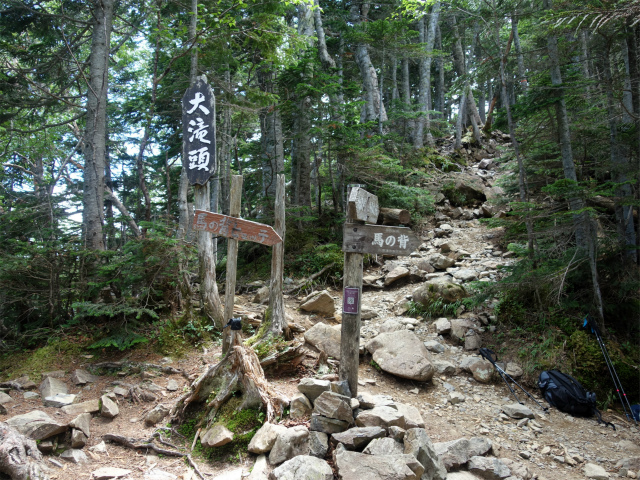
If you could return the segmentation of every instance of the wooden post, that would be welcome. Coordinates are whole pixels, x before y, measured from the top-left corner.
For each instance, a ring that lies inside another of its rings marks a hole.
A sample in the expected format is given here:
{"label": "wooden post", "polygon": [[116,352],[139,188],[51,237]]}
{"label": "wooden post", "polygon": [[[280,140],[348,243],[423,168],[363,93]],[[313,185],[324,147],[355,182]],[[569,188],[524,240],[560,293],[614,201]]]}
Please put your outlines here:
{"label": "wooden post", "polygon": [[[363,253],[344,253],[344,267],[343,288],[351,287],[357,289],[356,307],[358,313],[345,313],[343,307],[341,331],[341,342],[340,349],[341,355],[339,373],[340,380],[347,380],[353,398],[357,397],[359,358],[359,347],[361,320],[360,303],[362,292],[363,264]],[[346,224],[359,223],[365,223],[354,219],[357,210],[348,205],[346,209],[347,214],[346,219]],[[346,199],[350,200],[352,193],[358,186],[349,185]]]}
{"label": "wooden post", "polygon": [[[238,245],[238,240],[233,238],[229,238],[227,251],[226,274],[225,299],[224,319],[226,323],[232,318],[236,284]],[[234,175],[231,179],[229,216],[234,217],[239,217],[241,209],[241,200],[243,177],[240,175]],[[231,347],[240,343],[241,337],[240,332],[233,332],[227,326],[223,332],[223,354],[227,353]]]}
{"label": "wooden post", "polygon": [[272,335],[281,336],[288,328],[285,314],[283,292],[284,241],[285,235],[285,174],[278,174],[276,181],[276,189],[274,215],[275,215],[274,229],[277,234],[282,238],[282,242],[278,243],[272,247],[271,277],[269,303],[271,325],[268,330]]}

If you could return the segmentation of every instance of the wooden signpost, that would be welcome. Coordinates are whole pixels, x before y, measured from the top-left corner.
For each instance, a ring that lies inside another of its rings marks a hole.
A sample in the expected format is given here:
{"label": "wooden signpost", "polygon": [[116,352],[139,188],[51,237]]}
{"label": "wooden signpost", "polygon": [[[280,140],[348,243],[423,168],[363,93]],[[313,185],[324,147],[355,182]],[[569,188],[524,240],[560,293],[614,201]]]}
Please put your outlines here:
{"label": "wooden signpost", "polygon": [[200,76],[186,91],[182,100],[183,148],[183,167],[186,171],[190,184],[205,185],[215,170],[216,166],[215,117],[215,97],[204,76]]}
{"label": "wooden signpost", "polygon": [[193,225],[193,229],[199,231],[207,231],[217,235],[241,241],[251,241],[270,246],[280,243],[282,239],[271,226],[239,218],[201,210],[196,210]]}
{"label": "wooden signpost", "polygon": [[376,223],[380,210],[377,197],[358,186],[349,186],[348,197],[347,217],[344,227],[343,251],[345,255],[344,260],[344,283],[343,308],[341,332],[341,353],[339,378],[348,382],[352,397],[357,397],[359,357],[360,325],[361,321],[360,306],[362,295],[363,263],[363,254],[386,254],[399,256],[408,255],[420,246],[421,241],[409,228],[372,225],[365,225],[365,222]]}
{"label": "wooden signpost", "polygon": [[[280,243],[282,239],[271,226],[238,218],[241,208],[242,176],[236,175],[231,177],[230,200],[230,216],[196,209],[193,224],[193,229],[200,232],[210,232],[216,235],[229,238],[227,256],[224,317],[227,322],[232,318],[236,284],[238,241],[251,241],[270,246]],[[223,334],[223,353],[227,353],[239,338],[236,332],[224,327]]]}

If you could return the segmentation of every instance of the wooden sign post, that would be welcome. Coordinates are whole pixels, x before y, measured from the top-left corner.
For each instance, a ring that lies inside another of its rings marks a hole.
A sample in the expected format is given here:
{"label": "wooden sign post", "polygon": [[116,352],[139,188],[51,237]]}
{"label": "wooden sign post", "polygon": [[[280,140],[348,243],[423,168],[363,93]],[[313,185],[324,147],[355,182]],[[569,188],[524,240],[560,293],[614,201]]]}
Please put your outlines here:
{"label": "wooden sign post", "polygon": [[340,380],[347,380],[353,397],[357,397],[360,330],[363,269],[363,254],[386,254],[399,256],[408,255],[420,246],[421,241],[409,228],[372,225],[365,225],[365,222],[376,223],[380,210],[377,197],[357,186],[350,186],[348,195],[347,218],[344,227],[343,245],[344,259],[344,285],[341,339]]}
{"label": "wooden sign post", "polygon": [[[228,238],[224,315],[224,320],[228,321],[232,318],[236,284],[238,241],[251,241],[272,246],[282,242],[282,238],[274,230],[271,226],[238,218],[241,208],[241,199],[243,176],[235,175],[231,178],[230,201],[230,216],[224,215],[196,209],[193,224],[193,229],[199,232],[209,232]],[[223,353],[227,353],[230,347],[240,341],[237,332],[231,331],[232,339],[228,328],[223,328]]]}

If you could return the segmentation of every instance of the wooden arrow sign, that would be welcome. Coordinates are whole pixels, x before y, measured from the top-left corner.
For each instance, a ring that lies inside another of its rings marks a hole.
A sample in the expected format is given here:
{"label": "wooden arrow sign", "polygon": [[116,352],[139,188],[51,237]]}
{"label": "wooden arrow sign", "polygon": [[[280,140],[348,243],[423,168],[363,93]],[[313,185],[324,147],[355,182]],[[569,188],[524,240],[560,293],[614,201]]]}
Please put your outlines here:
{"label": "wooden arrow sign", "polygon": [[418,248],[422,242],[413,232],[410,228],[404,227],[395,227],[372,225],[367,225],[345,224],[344,229],[343,252],[350,253],[387,254],[387,255],[406,256]]}
{"label": "wooden arrow sign", "polygon": [[282,242],[282,238],[268,225],[233,217],[201,210],[196,210],[193,225],[194,229],[200,231],[207,231],[217,235],[242,241],[251,241],[270,246],[277,244]]}

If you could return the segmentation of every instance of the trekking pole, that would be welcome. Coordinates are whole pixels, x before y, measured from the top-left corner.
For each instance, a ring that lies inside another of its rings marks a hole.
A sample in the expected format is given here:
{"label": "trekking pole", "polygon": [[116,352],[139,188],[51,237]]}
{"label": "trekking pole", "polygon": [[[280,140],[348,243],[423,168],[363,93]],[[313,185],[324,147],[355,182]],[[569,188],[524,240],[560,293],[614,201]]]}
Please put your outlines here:
{"label": "trekking pole", "polygon": [[583,328],[589,326],[594,334],[601,349],[604,359],[617,392],[624,412],[627,418],[633,421],[637,426],[637,421],[633,414],[630,403],[621,383],[607,349],[602,339],[601,333],[598,326],[590,315],[588,313],[584,320]]}
{"label": "trekking pole", "polygon": [[499,366],[497,364],[497,357],[495,353],[491,350],[486,348],[480,348],[479,352],[481,356],[489,361],[494,366],[516,400],[519,404],[524,405],[524,403],[519,400],[513,389],[510,385],[507,380],[508,379],[521,389],[524,393],[540,407],[544,412],[548,412],[548,407],[545,407],[539,402],[526,390]]}

